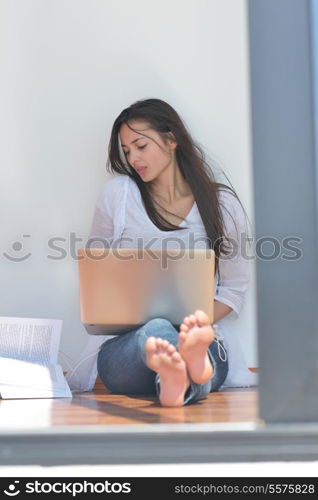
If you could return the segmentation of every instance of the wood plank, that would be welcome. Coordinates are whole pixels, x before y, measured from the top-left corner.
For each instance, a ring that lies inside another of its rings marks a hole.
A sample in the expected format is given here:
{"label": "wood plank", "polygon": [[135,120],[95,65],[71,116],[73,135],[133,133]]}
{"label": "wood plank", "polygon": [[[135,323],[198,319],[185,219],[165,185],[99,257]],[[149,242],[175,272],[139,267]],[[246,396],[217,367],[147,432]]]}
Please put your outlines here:
{"label": "wood plank", "polygon": [[[120,395],[112,394],[103,384],[98,376],[92,392],[78,393],[74,394],[72,399],[30,399],[0,400],[0,429],[13,428],[21,429],[30,428],[46,428],[51,426],[72,425],[133,425],[165,423],[219,423],[258,422],[258,393],[256,388],[250,388],[224,389],[219,392],[210,393],[206,399],[195,404],[179,408],[163,408],[156,397],[148,396]],[[256,372],[257,368],[250,369]]]}
{"label": "wood plank", "polygon": [[171,423],[253,422],[257,422],[258,394],[254,388],[238,389],[227,389],[220,392],[210,393],[206,399],[195,404],[179,408],[162,408],[155,397],[131,395],[127,396],[110,394],[103,388],[96,388],[94,392],[75,394],[72,400],[66,399],[4,400],[0,401],[0,428],[46,428],[51,426],[72,425],[116,425],[129,424],[133,425]]}

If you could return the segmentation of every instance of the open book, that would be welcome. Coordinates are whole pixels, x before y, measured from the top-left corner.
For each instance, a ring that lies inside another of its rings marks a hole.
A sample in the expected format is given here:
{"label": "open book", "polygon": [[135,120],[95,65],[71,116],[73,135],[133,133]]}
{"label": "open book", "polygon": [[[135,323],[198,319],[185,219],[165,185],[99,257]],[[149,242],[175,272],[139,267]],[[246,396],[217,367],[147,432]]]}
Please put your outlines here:
{"label": "open book", "polygon": [[58,363],[58,353],[61,334],[62,320],[23,318],[0,317],[0,398],[5,399],[32,398],[71,398],[72,394],[63,373],[62,367]]}

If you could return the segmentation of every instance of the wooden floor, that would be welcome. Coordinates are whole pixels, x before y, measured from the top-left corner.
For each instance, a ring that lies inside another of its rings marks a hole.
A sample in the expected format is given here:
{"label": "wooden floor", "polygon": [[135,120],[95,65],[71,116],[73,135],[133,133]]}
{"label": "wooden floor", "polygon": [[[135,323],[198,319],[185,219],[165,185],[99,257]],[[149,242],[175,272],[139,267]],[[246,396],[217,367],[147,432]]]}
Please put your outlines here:
{"label": "wooden floor", "polygon": [[43,399],[21,400],[0,400],[0,426],[1,430],[12,428],[20,429],[31,428],[45,428],[53,426],[84,425],[117,425],[128,424],[132,425],[170,423],[218,423],[257,422],[258,395],[257,388],[225,389],[221,392],[210,393],[206,399],[195,404],[179,408],[162,408],[158,402],[157,398],[146,396],[125,396],[109,394],[100,383],[97,383],[93,392],[74,394],[72,399]]}

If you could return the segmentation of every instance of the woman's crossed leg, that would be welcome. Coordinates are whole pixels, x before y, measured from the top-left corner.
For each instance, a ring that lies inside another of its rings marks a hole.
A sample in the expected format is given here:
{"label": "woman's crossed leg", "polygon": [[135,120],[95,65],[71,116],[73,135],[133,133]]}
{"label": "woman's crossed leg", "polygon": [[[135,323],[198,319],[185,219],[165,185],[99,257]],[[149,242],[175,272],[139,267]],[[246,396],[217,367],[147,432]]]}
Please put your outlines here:
{"label": "woman's crossed leg", "polygon": [[180,327],[179,333],[169,321],[161,318],[153,319],[141,327],[125,334],[116,336],[103,344],[98,356],[98,372],[105,386],[113,393],[126,394],[158,394],[162,406],[179,406],[197,401],[204,398],[211,391],[211,379],[213,378],[216,391],[225,376],[226,371],[225,366],[217,377],[213,377],[214,369],[210,359],[213,359],[215,365],[218,360],[217,354],[212,356],[213,349],[217,352],[214,346],[214,334],[207,315],[202,311],[198,310],[186,317]]}
{"label": "woman's crossed leg", "polygon": [[160,390],[159,397],[160,401],[163,406],[182,406],[184,403],[185,395],[192,381],[196,384],[205,384],[213,377],[213,368],[208,353],[208,349],[214,338],[214,333],[209,321],[208,317],[202,310],[197,310],[195,313],[184,318],[183,322],[180,326],[180,330],[178,342],[178,352],[174,345],[159,337],[149,337],[145,344],[146,358],[147,366],[156,372],[160,377]]}

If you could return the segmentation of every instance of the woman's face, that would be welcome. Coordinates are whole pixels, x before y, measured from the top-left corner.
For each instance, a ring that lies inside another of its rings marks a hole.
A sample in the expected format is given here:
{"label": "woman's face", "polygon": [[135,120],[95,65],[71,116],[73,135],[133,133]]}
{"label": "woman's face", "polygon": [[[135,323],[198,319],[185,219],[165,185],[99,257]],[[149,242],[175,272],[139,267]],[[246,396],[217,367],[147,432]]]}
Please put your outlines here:
{"label": "woman's face", "polygon": [[126,124],[122,125],[120,131],[120,140],[127,161],[130,165],[139,174],[143,181],[148,182],[153,180],[158,177],[161,173],[172,166],[175,159],[174,150],[177,144],[170,139],[165,143],[159,134],[145,122],[141,121],[135,121],[129,124],[135,131],[131,130]]}

